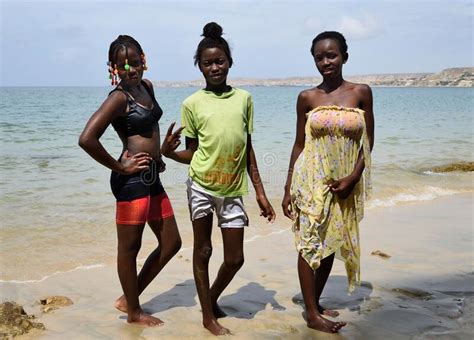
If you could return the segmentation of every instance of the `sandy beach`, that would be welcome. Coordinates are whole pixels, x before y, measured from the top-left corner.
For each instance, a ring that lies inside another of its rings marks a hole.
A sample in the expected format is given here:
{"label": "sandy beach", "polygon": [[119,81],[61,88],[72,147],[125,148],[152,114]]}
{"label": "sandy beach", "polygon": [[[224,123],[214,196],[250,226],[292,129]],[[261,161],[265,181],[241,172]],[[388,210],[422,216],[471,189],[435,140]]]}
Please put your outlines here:
{"label": "sandy beach", "polygon": [[[439,198],[432,201],[401,205],[393,207],[369,209],[361,225],[362,261],[362,284],[352,295],[347,295],[347,282],[342,262],[336,261],[322,298],[323,306],[340,310],[340,316],[336,319],[347,321],[348,325],[337,335],[331,335],[308,329],[302,316],[303,309],[296,268],[296,254],[289,225],[280,214],[272,230],[246,239],[245,249],[246,263],[223,294],[219,302],[228,317],[222,320],[223,325],[231,329],[235,337],[241,339],[323,339],[328,338],[359,339],[431,339],[435,338],[470,339],[474,336],[473,194],[462,194]],[[1,283],[1,301],[13,300],[23,305],[28,314],[35,314],[46,327],[44,331],[35,330],[20,338],[77,339],[164,339],[213,338],[201,325],[200,308],[193,281],[191,261],[192,249],[186,247],[176,256],[140,297],[144,308],[163,320],[166,325],[155,328],[145,328],[127,325],[125,316],[112,307],[113,301],[122,293],[115,268],[111,266],[78,270],[57,274],[38,283]],[[45,314],[40,311],[39,299],[50,294],[68,296],[75,304]],[[220,234],[214,230],[214,251],[210,267],[211,278],[215,276],[222,257]],[[389,260],[370,254],[377,249],[390,255]],[[180,228],[190,228],[182,223]]]}

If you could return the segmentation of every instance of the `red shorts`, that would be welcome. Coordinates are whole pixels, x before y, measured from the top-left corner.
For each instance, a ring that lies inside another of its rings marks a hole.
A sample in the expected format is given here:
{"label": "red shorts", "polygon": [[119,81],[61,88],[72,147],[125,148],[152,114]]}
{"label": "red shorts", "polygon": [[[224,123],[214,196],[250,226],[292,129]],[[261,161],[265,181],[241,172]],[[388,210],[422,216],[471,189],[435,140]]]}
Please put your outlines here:
{"label": "red shorts", "polygon": [[158,221],[174,215],[174,213],[169,199],[166,193],[164,192],[156,196],[150,196],[150,195],[128,201],[117,201],[116,206],[116,223],[126,225],[136,225],[143,224],[148,221]]}

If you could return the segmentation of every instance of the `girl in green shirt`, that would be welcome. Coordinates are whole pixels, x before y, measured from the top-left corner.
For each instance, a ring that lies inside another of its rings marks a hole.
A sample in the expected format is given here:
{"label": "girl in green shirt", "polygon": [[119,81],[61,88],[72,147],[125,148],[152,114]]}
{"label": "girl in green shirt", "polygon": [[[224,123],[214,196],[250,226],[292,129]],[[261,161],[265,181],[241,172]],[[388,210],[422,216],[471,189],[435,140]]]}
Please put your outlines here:
{"label": "girl in green shirt", "polygon": [[[205,25],[203,31],[203,38],[199,44],[194,59],[206,81],[206,87],[186,98],[182,106],[182,126],[173,133],[174,123],[170,126],[161,148],[162,155],[182,163],[190,164],[187,191],[194,236],[193,263],[194,277],[203,315],[203,326],[215,335],[231,334],[229,330],[220,325],[217,319],[226,315],[218,306],[217,300],[244,262],[243,250],[244,226],[248,226],[248,219],[241,196],[247,194],[247,173],[249,174],[255,190],[262,216],[273,222],[275,218],[275,213],[267,198],[261,181],[251,140],[253,129],[253,102],[249,92],[227,85],[227,75],[233,61],[227,41],[222,38],[222,28],[217,24],[212,22]],[[214,283],[210,287],[208,266],[212,250],[211,238],[213,213],[217,216],[223,239],[224,251],[224,259]],[[186,136],[186,148],[181,151],[175,151],[180,143],[181,132]]]}

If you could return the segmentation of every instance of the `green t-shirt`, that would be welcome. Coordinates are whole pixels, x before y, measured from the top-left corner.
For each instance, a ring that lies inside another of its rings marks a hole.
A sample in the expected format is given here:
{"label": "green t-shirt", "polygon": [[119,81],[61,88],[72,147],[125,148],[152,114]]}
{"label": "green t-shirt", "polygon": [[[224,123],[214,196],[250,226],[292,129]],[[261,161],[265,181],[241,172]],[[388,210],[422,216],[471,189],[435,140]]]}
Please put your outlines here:
{"label": "green t-shirt", "polygon": [[253,132],[253,102],[250,93],[241,89],[233,88],[228,92],[220,94],[204,90],[199,90],[184,100],[181,111],[184,136],[198,139],[199,146],[194,154],[190,164],[189,175],[196,183],[215,196],[228,197],[241,196],[248,193],[247,173],[247,136]]}

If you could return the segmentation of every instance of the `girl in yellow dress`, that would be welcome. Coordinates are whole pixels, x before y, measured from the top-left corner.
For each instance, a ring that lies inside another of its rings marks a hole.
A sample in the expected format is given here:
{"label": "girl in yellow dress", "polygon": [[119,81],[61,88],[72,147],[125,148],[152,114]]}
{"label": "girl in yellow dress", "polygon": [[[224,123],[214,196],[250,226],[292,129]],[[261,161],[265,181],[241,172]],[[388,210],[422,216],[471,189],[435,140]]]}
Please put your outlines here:
{"label": "girl in yellow dress", "polygon": [[288,174],[282,206],[285,215],[293,220],[293,228],[298,256],[298,273],[306,311],[308,327],[331,333],[337,332],[346,323],[330,321],[321,315],[338,316],[338,312],[323,309],[318,302],[332,267],[335,254],[345,262],[350,292],[360,280],[360,253],[358,225],[363,216],[363,204],[370,186],[370,154],[374,139],[374,126],[372,93],[369,86],[345,81],[342,75],[343,64],[348,60],[347,46],[344,36],[338,32],[329,31],[320,34],[312,41],[311,52],[323,80],[317,87],[300,92],[297,101],[297,128],[295,141],[291,155]]}

